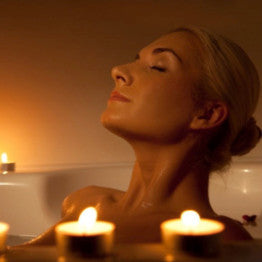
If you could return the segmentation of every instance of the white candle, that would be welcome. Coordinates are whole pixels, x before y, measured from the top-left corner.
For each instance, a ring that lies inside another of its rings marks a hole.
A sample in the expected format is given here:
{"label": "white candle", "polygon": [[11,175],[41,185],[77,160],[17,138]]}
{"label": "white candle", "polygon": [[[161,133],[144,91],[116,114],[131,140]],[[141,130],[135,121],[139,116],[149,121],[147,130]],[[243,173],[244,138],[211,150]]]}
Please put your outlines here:
{"label": "white candle", "polygon": [[6,249],[6,245],[7,233],[9,229],[9,225],[7,223],[1,222],[0,223],[0,255],[4,253]]}
{"label": "white candle", "polygon": [[115,226],[114,224],[106,221],[96,221],[97,215],[95,208],[89,207],[82,212],[79,217],[78,221],[65,222],[57,226],[55,230],[58,250],[60,256],[70,257],[79,256],[83,257],[98,256],[104,256],[110,254],[112,250]]}
{"label": "white candle", "polygon": [[6,172],[11,172],[15,171],[15,163],[13,162],[8,162],[8,157],[6,153],[2,153],[1,158],[1,172],[4,174],[8,173]]}
{"label": "white candle", "polygon": [[162,238],[164,243],[168,250],[174,253],[186,253],[194,255],[206,256],[213,255],[217,254],[219,252],[220,242],[220,236],[224,229],[225,228],[223,224],[217,221],[209,219],[200,219],[199,215],[194,210],[189,210],[184,212],[183,212],[180,219],[173,219],[165,221],[161,224],[161,228]]}

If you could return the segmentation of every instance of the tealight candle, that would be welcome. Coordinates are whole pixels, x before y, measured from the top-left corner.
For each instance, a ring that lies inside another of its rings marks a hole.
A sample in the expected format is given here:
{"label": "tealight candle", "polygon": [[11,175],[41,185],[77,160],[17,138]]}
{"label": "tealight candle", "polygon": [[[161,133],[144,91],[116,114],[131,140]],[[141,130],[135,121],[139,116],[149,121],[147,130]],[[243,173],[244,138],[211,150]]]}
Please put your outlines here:
{"label": "tealight candle", "polygon": [[188,210],[183,212],[180,219],[173,219],[165,221],[161,224],[161,228],[162,240],[168,251],[174,254],[186,254],[200,256],[210,256],[217,255],[220,250],[220,238],[221,234],[225,228],[223,224],[217,221],[208,219],[203,219],[199,217],[198,213],[192,210]]}
{"label": "tealight candle", "polygon": [[8,158],[6,153],[2,153],[1,158],[1,172],[4,173],[11,172],[15,171],[15,163],[13,162],[8,162]]}
{"label": "tealight candle", "polygon": [[80,215],[78,221],[74,221],[62,223],[56,226],[56,239],[58,251],[59,256],[68,257],[76,257],[74,256],[83,257],[99,257],[109,255],[112,251],[114,236],[115,224],[105,221],[97,221],[97,213],[95,208],[89,207],[84,210]]}
{"label": "tealight candle", "polygon": [[6,249],[6,243],[7,233],[9,229],[9,225],[7,223],[1,222],[0,223],[0,254],[4,253]]}

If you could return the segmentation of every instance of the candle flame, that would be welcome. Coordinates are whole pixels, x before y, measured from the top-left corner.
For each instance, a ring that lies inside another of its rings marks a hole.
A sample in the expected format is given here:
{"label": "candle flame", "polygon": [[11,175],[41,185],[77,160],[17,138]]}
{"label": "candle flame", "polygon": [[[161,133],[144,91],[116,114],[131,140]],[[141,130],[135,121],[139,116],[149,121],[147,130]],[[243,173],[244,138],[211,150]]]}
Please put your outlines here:
{"label": "candle flame", "polygon": [[192,210],[187,210],[183,212],[182,211],[181,218],[183,225],[184,225],[189,228],[195,228],[200,222],[200,217],[198,213],[196,211]]}
{"label": "candle flame", "polygon": [[1,158],[1,162],[3,163],[7,163],[8,162],[8,158],[6,153],[2,153]]}
{"label": "candle flame", "polygon": [[87,231],[93,228],[94,224],[96,223],[97,217],[97,212],[95,208],[93,207],[89,207],[85,209],[84,209],[80,215],[78,221],[78,222],[85,231]]}

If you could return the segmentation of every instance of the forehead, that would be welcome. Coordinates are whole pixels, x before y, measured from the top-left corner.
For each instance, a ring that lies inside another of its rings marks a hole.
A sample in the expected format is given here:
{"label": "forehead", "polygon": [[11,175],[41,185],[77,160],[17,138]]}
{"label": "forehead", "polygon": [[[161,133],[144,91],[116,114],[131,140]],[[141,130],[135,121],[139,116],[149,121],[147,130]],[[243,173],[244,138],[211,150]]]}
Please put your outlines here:
{"label": "forehead", "polygon": [[200,61],[202,54],[202,49],[200,41],[192,33],[180,31],[179,32],[175,32],[164,35],[157,39],[151,43],[146,47],[143,50],[151,51],[156,48],[161,47],[173,49],[176,53],[180,56],[184,63],[189,64],[191,64],[195,62],[200,62]]}

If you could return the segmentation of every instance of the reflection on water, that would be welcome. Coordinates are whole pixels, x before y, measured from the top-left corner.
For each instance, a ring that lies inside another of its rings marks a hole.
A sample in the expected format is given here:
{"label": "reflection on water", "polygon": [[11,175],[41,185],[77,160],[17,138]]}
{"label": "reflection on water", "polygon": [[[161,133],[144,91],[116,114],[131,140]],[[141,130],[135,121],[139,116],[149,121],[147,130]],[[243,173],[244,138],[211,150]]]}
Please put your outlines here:
{"label": "reflection on water", "polygon": [[[19,245],[30,240],[36,236],[18,235],[8,235],[7,240],[6,242],[7,246],[12,246]],[[0,262],[2,262],[1,259]]]}

